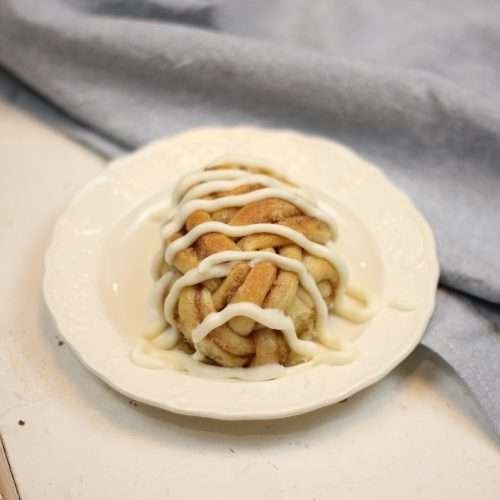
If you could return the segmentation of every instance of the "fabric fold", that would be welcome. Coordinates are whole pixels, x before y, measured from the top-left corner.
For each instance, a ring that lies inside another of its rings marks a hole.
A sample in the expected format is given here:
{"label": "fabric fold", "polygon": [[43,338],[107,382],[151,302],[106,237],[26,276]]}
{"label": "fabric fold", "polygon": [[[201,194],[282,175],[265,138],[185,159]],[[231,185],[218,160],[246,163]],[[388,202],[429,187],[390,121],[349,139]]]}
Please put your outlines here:
{"label": "fabric fold", "polygon": [[393,182],[407,192],[429,220],[437,238],[442,274],[436,314],[423,342],[450,363],[476,395],[500,436],[500,413],[498,307],[500,300],[500,164],[500,59],[496,56],[500,35],[492,19],[500,17],[500,5],[463,0],[451,3],[387,1],[383,6],[369,2],[274,2],[148,0],[140,3],[124,0],[45,0],[3,0],[0,11],[0,95],[53,124],[110,158],[157,138],[199,126],[252,124],[265,127],[294,128],[343,142],[383,169]]}

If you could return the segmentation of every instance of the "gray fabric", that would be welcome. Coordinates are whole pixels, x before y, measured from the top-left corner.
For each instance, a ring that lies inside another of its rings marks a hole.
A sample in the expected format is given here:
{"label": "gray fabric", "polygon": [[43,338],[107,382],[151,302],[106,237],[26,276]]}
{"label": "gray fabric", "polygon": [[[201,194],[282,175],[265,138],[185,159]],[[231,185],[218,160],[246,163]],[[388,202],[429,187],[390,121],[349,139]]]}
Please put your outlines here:
{"label": "gray fabric", "polygon": [[439,1],[287,1],[118,0],[0,0],[0,12],[0,94],[30,110],[110,157],[163,135],[202,125],[251,123],[266,126],[295,128],[341,140],[380,166],[395,183],[408,192],[433,225],[438,243],[442,272],[437,312],[423,342],[442,356],[471,387],[500,436],[500,257],[500,3],[495,1],[459,0]]}

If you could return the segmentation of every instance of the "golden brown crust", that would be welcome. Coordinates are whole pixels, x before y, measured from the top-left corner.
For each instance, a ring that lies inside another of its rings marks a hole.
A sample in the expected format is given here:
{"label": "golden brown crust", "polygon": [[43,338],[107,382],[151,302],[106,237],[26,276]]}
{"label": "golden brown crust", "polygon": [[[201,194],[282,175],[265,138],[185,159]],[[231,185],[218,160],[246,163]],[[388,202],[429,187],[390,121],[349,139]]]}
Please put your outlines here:
{"label": "golden brown crust", "polygon": [[214,342],[205,338],[198,345],[200,352],[221,366],[230,367],[241,367],[247,365],[251,359],[251,356],[236,356],[221,348]]}
{"label": "golden brown crust", "polygon": [[263,249],[271,247],[276,248],[287,245],[291,243],[288,239],[277,235],[264,233],[258,233],[250,235],[241,238],[238,242],[238,246],[240,250],[247,251],[254,251]]}
{"label": "golden brown crust", "polygon": [[259,366],[272,363],[284,364],[288,358],[289,349],[283,337],[282,333],[268,328],[258,329],[253,335],[255,340],[255,355],[251,364],[253,366]]}
{"label": "golden brown crust", "polygon": [[196,288],[192,286],[186,287],[180,292],[177,308],[177,313],[178,317],[177,324],[178,328],[189,342],[192,342],[192,331],[201,321],[200,315],[197,310]]}
{"label": "golden brown crust", "polygon": [[[275,266],[269,262],[258,262],[251,270],[243,283],[231,299],[231,303],[244,302],[251,302],[259,306],[261,306],[275,279],[277,270]],[[239,316],[232,319],[229,323],[232,328],[241,335],[248,335],[252,330],[254,325],[254,321],[246,317]]]}
{"label": "golden brown crust", "polygon": [[243,185],[233,189],[227,191],[214,193],[211,198],[218,198],[227,196],[231,196],[243,194],[256,190],[262,187],[260,184],[246,184],[248,185]]}
{"label": "golden brown crust", "polygon": [[213,340],[220,348],[232,354],[239,356],[247,356],[255,353],[255,345],[253,339],[239,335],[226,325],[217,328],[210,332],[206,338],[209,340]]}
{"label": "golden brown crust", "polygon": [[[279,270],[277,277],[263,304],[265,308],[273,308],[285,311],[291,304],[296,294],[299,281],[297,274],[293,272],[284,270]],[[288,245],[279,250],[280,255],[300,261],[302,257],[302,250],[296,245]]]}
{"label": "golden brown crust", "polygon": [[298,336],[300,337],[304,334],[313,330],[314,326],[314,311],[313,306],[308,304],[297,295],[296,295],[286,311],[287,315],[292,319]]}
{"label": "golden brown crust", "polygon": [[[196,268],[199,264],[199,260],[193,248],[189,247],[189,248],[182,250],[176,254],[174,261],[174,267],[178,269],[181,273],[185,273],[192,269]],[[167,241],[166,244],[167,245],[183,236],[178,232],[171,236]]]}
{"label": "golden brown crust", "polygon": [[324,222],[312,217],[303,215],[294,216],[285,218],[279,221],[279,225],[284,225],[301,233],[309,239],[318,243],[325,243],[330,240],[332,236],[328,225]]}
{"label": "golden brown crust", "polygon": [[230,272],[224,280],[218,289],[214,292],[213,297],[214,304],[217,311],[221,310],[233,297],[244,281],[250,271],[250,266],[245,263],[236,263]]}
{"label": "golden brown crust", "polygon": [[239,208],[233,207],[229,207],[221,209],[211,213],[212,220],[219,222],[228,224],[237,212]]}
{"label": "golden brown crust", "polygon": [[331,285],[333,293],[338,286],[339,282],[339,276],[337,271],[329,262],[324,259],[315,256],[307,255],[304,259],[304,264],[306,268],[313,277],[316,282],[319,283],[323,282],[324,280],[328,281]]}
{"label": "golden brown crust", "polygon": [[275,198],[268,198],[250,203],[239,210],[232,219],[230,223],[233,225],[245,225],[259,223],[270,223],[277,222],[283,219],[294,215],[298,215],[300,212],[295,206],[287,201]]}
{"label": "golden brown crust", "polygon": [[[195,243],[197,257],[201,260],[206,257],[215,253],[227,250],[238,250],[237,245],[228,237],[220,233],[208,233],[201,236]],[[209,213],[202,211],[196,211],[187,218],[186,223],[186,229],[189,231],[198,225],[212,220]]]}

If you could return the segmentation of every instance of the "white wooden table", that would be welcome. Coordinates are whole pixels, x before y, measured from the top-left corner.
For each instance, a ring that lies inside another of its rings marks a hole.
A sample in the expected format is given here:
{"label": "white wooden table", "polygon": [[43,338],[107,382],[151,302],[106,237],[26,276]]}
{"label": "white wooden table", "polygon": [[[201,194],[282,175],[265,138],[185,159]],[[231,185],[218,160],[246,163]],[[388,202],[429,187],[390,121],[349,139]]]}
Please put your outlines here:
{"label": "white wooden table", "polygon": [[421,348],[382,382],[341,404],[297,418],[265,422],[219,422],[179,416],[130,402],[87,373],[59,337],[46,310],[40,290],[44,252],[50,237],[52,223],[74,193],[104,167],[102,160],[38,122],[0,103],[0,428],[22,500],[119,499],[193,499],[318,499],[467,499],[498,500],[500,496],[500,451],[470,393],[445,365]]}

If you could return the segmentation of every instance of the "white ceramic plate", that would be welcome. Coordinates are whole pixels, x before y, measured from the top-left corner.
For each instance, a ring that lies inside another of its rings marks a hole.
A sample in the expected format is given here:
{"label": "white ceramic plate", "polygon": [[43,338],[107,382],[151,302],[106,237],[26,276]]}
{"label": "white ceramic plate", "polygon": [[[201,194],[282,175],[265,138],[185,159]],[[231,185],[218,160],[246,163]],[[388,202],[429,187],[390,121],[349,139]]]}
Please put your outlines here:
{"label": "white ceramic plate", "polygon": [[[419,342],[433,310],[438,274],[438,267],[433,237],[428,225],[406,196],[389,183],[380,171],[344,147],[334,142],[286,131],[273,131],[250,128],[211,128],[191,131],[153,144],[114,162],[75,197],[56,225],[52,241],[46,255],[44,289],[46,301],[63,336],[85,366],[115,389],[136,400],[179,413],[224,419],[264,419],[295,415],[337,402],[379,380],[407,356]],[[313,189],[325,208],[336,210],[339,224],[338,248],[347,260],[353,282],[379,294],[382,306],[376,317],[364,325],[353,325],[340,319],[335,321],[337,330],[355,342],[360,354],[352,363],[342,366],[317,366],[278,380],[262,382],[250,382],[204,379],[169,369],[155,370],[141,368],[130,362],[131,341],[142,334],[150,313],[148,296],[152,283],[149,271],[152,258],[160,243],[157,225],[147,215],[165,201],[179,176],[213,161],[217,156],[234,154],[264,159],[268,164],[281,167],[290,178]]]}

